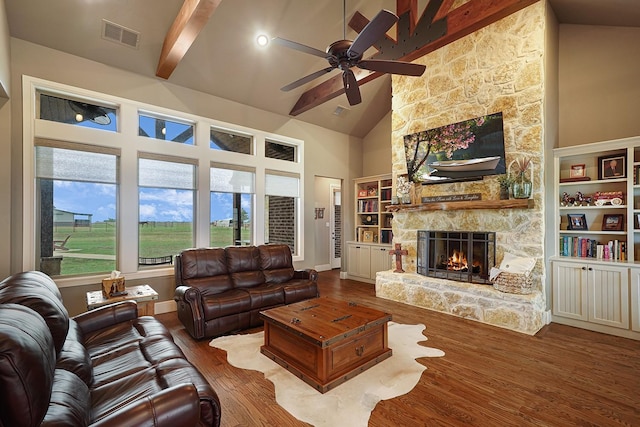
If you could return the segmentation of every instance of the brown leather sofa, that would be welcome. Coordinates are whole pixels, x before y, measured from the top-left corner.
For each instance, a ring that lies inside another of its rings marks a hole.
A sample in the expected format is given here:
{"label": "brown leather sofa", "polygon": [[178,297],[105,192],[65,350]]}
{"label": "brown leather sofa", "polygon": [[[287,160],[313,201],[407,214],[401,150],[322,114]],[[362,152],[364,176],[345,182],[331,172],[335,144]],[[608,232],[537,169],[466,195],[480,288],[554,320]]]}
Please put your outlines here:
{"label": "brown leather sofa", "polygon": [[219,426],[221,413],[218,396],[201,374],[185,357],[165,327],[152,316],[137,317],[137,304],[133,301],[113,304],[69,318],[58,289],[52,279],[40,272],[22,272],[6,278],[0,284],[0,426],[168,426]]}
{"label": "brown leather sofa", "polygon": [[176,256],[175,269],[176,289],[175,294],[178,316],[191,336],[197,339],[216,336],[234,331],[259,326],[263,323],[258,312],[268,309],[308,299],[318,297],[317,272],[312,269],[294,271],[290,248],[286,245],[274,244],[257,246],[232,246],[224,248],[209,248],[189,249]]}

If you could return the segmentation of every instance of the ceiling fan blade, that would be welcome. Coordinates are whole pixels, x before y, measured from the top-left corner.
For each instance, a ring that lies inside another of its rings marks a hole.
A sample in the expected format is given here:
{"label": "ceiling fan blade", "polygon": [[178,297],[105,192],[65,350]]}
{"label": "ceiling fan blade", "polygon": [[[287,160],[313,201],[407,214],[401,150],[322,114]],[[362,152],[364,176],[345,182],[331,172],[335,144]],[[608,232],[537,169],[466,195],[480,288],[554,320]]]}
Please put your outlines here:
{"label": "ceiling fan blade", "polygon": [[347,52],[349,58],[354,58],[360,56],[385,34],[399,19],[395,14],[385,9],[383,9],[372,19],[358,35]]}
{"label": "ceiling fan blade", "polygon": [[352,106],[361,103],[361,96],[357,80],[353,72],[349,68],[343,72],[343,81],[346,95],[350,105]]}
{"label": "ceiling fan blade", "polygon": [[273,43],[295,50],[305,53],[321,57],[326,59],[332,56],[325,52],[296,42],[281,38],[277,37],[271,39]]}
{"label": "ceiling fan blade", "polygon": [[289,91],[305,84],[333,70],[336,67],[329,67],[322,69],[315,72],[299,79],[281,88],[282,91]]}
{"label": "ceiling fan blade", "polygon": [[421,76],[426,69],[425,65],[399,61],[389,60],[379,60],[372,59],[368,60],[361,60],[356,65],[360,68],[372,71],[412,76]]}

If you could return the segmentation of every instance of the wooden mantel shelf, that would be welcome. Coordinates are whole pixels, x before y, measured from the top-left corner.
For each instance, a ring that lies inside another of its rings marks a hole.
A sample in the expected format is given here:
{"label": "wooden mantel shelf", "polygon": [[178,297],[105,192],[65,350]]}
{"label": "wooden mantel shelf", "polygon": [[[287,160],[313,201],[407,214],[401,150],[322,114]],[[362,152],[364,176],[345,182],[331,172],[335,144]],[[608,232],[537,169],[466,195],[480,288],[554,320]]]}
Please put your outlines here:
{"label": "wooden mantel shelf", "polygon": [[534,199],[510,199],[508,200],[483,200],[467,201],[445,202],[436,202],[420,204],[408,204],[390,205],[386,206],[386,210],[392,212],[436,211],[441,210],[458,210],[481,209],[530,209],[534,207]]}

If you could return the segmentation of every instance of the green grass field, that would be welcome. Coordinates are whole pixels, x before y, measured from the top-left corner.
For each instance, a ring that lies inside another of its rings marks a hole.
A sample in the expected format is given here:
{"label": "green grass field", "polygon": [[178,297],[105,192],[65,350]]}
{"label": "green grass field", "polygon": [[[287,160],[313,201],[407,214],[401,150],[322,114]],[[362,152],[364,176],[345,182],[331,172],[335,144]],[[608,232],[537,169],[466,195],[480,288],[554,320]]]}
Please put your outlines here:
{"label": "green grass field", "polygon": [[[115,257],[116,245],[116,235],[113,223],[105,222],[103,223],[94,223],[91,228],[56,227],[54,231],[54,240],[64,240],[67,236],[71,236],[65,246],[69,251],[57,251],[56,254],[61,254],[63,258],[61,269],[61,275],[74,275],[109,272],[116,269],[116,263],[114,259],[99,259]],[[158,223],[154,225],[139,225],[139,257],[157,257],[177,254],[184,249],[193,247],[193,232],[191,223]],[[234,244],[233,229],[229,227],[210,227],[210,247],[224,247]],[[242,232],[242,240],[251,240],[251,230],[245,228]],[[121,242],[121,244],[131,244],[134,242]],[[83,257],[72,257],[76,254]],[[90,255],[97,255],[93,259]]]}

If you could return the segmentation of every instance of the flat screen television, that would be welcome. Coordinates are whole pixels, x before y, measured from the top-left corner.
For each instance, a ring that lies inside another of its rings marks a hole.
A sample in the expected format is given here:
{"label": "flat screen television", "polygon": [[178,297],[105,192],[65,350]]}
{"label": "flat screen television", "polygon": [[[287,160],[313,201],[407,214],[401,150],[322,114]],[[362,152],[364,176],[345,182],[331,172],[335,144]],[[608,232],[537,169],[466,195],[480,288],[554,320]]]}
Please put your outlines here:
{"label": "flat screen television", "polygon": [[404,145],[408,176],[411,181],[427,184],[444,183],[458,181],[477,180],[489,175],[497,175],[506,173],[503,119],[502,112],[491,114],[404,136]]}

